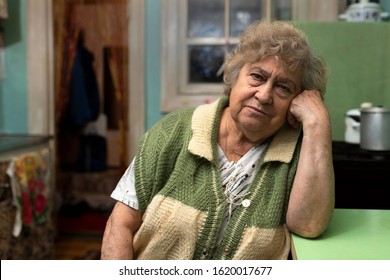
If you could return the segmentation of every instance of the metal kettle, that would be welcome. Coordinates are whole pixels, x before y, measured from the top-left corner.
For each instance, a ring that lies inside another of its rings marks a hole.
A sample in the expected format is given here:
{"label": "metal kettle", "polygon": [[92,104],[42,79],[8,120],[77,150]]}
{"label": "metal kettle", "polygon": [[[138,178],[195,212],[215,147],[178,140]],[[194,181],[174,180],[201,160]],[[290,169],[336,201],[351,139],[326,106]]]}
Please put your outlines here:
{"label": "metal kettle", "polygon": [[360,142],[360,118],[361,112],[360,114],[360,109],[351,109],[346,112],[345,117],[345,134],[344,139],[345,137],[345,142],[353,144],[359,144]]}

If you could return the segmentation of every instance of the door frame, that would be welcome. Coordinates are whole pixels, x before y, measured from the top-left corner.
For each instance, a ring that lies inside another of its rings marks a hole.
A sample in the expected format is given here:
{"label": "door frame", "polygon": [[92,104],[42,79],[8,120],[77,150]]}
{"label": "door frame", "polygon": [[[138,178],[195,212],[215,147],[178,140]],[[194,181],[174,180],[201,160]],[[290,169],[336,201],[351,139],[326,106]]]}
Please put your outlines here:
{"label": "door frame", "polygon": [[[54,42],[53,9],[53,0],[26,1],[27,64],[27,69],[28,91],[27,95],[28,101],[28,134],[49,135],[55,137],[56,132],[55,121],[54,65]],[[144,112],[145,108],[144,103],[145,87],[144,82],[145,78],[144,37],[144,12],[145,6],[143,0],[128,0],[128,20],[129,72],[128,125],[128,160],[130,161],[135,155],[139,139],[144,132],[144,125],[145,121]]]}

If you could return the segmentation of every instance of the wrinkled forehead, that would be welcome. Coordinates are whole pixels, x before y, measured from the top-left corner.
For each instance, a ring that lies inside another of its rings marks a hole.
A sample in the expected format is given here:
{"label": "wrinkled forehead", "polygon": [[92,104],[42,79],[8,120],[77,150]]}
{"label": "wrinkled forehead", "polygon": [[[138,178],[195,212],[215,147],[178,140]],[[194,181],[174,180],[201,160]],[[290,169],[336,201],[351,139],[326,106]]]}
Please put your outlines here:
{"label": "wrinkled forehead", "polygon": [[250,62],[246,64],[253,65],[257,65],[262,67],[263,68],[267,68],[272,69],[277,72],[281,75],[292,78],[297,82],[301,80],[302,72],[303,72],[301,68],[293,67],[288,67],[291,65],[278,55],[273,55],[271,56],[267,56],[261,59],[251,62]]}

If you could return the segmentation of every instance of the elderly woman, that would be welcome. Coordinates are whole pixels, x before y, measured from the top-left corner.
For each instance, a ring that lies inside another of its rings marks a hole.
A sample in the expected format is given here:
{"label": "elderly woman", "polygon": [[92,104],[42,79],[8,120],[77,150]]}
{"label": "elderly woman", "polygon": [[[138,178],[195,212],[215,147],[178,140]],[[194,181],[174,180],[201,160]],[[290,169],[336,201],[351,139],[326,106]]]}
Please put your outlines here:
{"label": "elderly woman", "polygon": [[224,69],[225,95],[214,103],[172,113],[164,117],[142,138],[136,157],[118,184],[112,195],[118,201],[107,223],[102,246],[102,259],[287,259],[290,251],[290,232],[309,238],[317,237],[324,231],[331,217],[334,205],[334,178],[332,160],[330,118],[323,100],[326,84],[325,66],[311,51],[303,33],[290,24],[278,22],[255,22],[244,32],[236,49],[227,60]]}

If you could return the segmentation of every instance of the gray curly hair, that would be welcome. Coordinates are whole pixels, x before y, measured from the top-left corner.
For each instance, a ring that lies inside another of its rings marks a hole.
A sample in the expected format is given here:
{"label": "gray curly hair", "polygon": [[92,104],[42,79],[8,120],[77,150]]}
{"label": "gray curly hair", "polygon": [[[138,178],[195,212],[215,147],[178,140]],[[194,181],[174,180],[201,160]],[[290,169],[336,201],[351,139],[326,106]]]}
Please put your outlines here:
{"label": "gray curly hair", "polygon": [[249,26],[240,37],[240,40],[236,48],[227,58],[224,65],[224,77],[225,87],[224,94],[229,95],[236,81],[241,68],[247,63],[255,63],[272,56],[277,56],[280,60],[284,69],[290,72],[297,70],[301,72],[301,86],[302,90],[311,89],[315,89],[320,91],[323,96],[325,92],[327,80],[326,66],[322,59],[314,54],[310,48],[305,34],[290,23],[277,21],[270,22],[262,21],[256,21]]}

